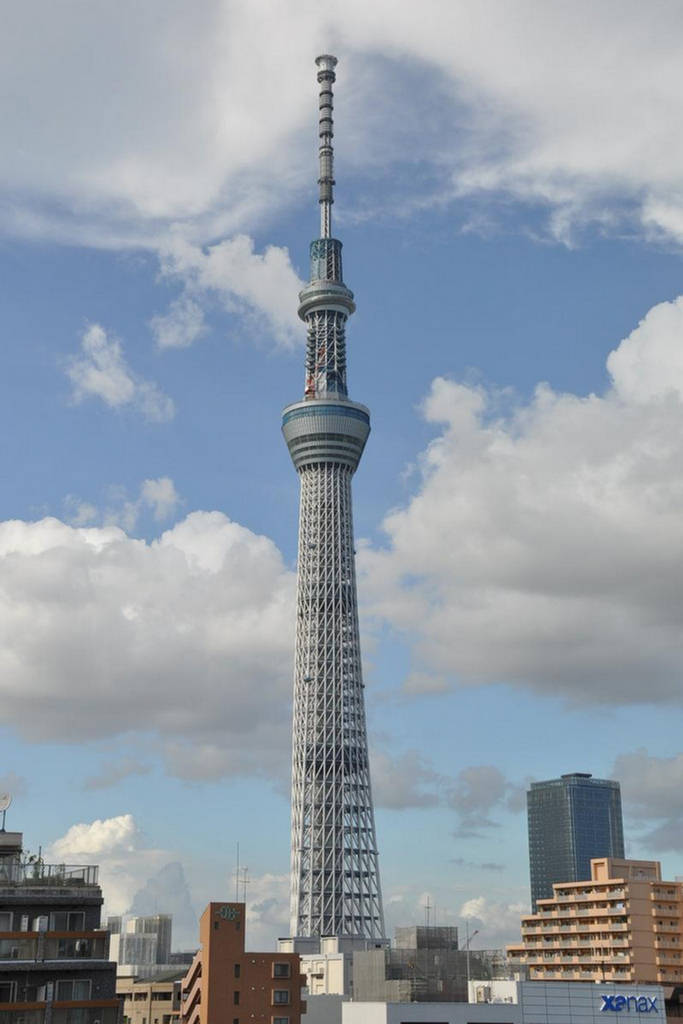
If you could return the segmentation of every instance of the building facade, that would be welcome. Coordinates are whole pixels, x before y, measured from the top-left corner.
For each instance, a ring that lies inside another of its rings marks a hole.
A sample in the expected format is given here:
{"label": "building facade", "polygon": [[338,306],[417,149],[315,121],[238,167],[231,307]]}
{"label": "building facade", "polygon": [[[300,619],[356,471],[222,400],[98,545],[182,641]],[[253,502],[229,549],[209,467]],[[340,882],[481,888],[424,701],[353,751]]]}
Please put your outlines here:
{"label": "building facade", "polygon": [[4,1024],[118,1024],[119,1004],[116,994],[116,965],[108,960],[108,934],[100,925],[102,894],[98,882],[98,867],[91,865],[50,865],[38,857],[29,858],[23,855],[23,834],[0,831],[0,1021]]}
{"label": "building facade", "polygon": [[291,865],[291,936],[296,937],[339,936],[373,940],[384,937],[384,924],[369,765],[359,637],[351,495],[351,482],[371,428],[368,408],[350,401],[347,390],[345,324],[355,307],[352,293],[345,285],[342,272],[342,243],[330,235],[333,197],[333,94],[336,58],[326,55],[317,58],[319,91],[319,175],[320,235],[310,247],[311,279],[300,295],[299,315],[307,327],[304,398],[283,410],[283,433],[300,480],[300,502],[293,726]]}
{"label": "building facade", "polygon": [[612,1019],[619,1024],[666,1024],[666,1008],[663,988],[656,986],[618,986],[607,984],[506,982],[498,995],[496,989],[500,982],[487,985],[489,990],[481,1001],[439,1004],[438,1009],[431,1003],[349,1002],[342,1005],[341,1024],[605,1024]]}
{"label": "building facade", "polygon": [[185,1024],[250,1024],[255,1021],[270,1024],[299,1024],[306,1007],[300,995],[306,979],[300,974],[300,962],[298,954],[245,952],[245,905],[241,903],[213,903],[208,905],[200,920],[200,947],[182,983],[180,1020]]}
{"label": "building facade", "polygon": [[458,948],[458,929],[454,927],[414,926],[397,928],[393,945],[386,948],[355,952],[353,958],[353,981],[352,994],[354,1001],[423,1002],[466,1002],[469,979],[491,979],[509,976],[508,960],[503,950],[467,950]]}
{"label": "building facade", "polygon": [[536,910],[537,900],[552,897],[553,883],[560,881],[579,881],[590,877],[590,860],[597,857],[624,858],[624,847],[620,789],[619,782],[594,778],[588,773],[571,773],[556,779],[532,783],[527,794],[530,877],[532,910]]}
{"label": "building facade", "polygon": [[551,981],[572,980],[677,986],[683,982],[683,882],[662,881],[659,862],[603,858],[592,860],[589,880],[555,884],[553,898],[539,901],[537,913],[522,918],[522,943],[507,948],[510,962],[527,965],[530,980]]}
{"label": "building facade", "polygon": [[117,979],[117,993],[122,1004],[122,1024],[179,1024],[181,1007],[181,989],[185,971],[177,971],[148,979],[130,977]]}
{"label": "building facade", "polygon": [[120,916],[110,916],[107,920],[107,927],[110,933],[110,957],[120,965],[168,965],[170,961],[172,938],[172,914],[156,914],[145,916],[126,915]]}

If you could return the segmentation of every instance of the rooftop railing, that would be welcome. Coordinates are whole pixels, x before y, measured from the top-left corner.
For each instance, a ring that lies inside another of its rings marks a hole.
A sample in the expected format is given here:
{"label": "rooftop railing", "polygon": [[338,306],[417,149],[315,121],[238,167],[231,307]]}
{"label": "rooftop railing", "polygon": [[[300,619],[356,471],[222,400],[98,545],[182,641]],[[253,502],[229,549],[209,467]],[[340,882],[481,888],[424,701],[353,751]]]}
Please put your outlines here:
{"label": "rooftop railing", "polygon": [[0,887],[7,885],[18,885],[28,887],[55,886],[94,886],[98,884],[98,865],[47,864],[41,860],[31,861],[5,860],[0,859]]}

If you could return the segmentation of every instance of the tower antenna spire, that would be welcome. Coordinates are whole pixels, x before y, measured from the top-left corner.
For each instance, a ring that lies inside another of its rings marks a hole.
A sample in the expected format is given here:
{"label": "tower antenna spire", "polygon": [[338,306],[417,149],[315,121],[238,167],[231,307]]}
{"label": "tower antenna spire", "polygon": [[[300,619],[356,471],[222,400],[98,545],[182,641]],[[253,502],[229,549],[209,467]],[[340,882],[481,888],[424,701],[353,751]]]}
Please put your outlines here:
{"label": "tower antenna spire", "polygon": [[320,170],[318,182],[319,186],[320,222],[320,238],[331,238],[331,210],[333,202],[334,171],[333,164],[333,95],[332,86],[336,79],[335,69],[337,58],[328,54],[317,57],[315,62],[318,68],[317,80],[320,85],[319,100],[319,162]]}

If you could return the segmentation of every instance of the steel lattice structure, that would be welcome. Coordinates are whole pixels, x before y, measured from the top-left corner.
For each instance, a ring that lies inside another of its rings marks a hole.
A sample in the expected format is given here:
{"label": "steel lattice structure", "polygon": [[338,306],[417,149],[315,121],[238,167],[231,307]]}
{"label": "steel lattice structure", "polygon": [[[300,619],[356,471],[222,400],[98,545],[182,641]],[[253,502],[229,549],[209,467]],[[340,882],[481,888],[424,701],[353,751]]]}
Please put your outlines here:
{"label": "steel lattice structure", "polygon": [[367,939],[383,939],[384,925],[369,766],[359,637],[351,494],[351,481],[371,428],[368,409],[348,399],[346,379],[345,323],[355,308],[351,291],[343,284],[341,242],[331,237],[331,207],[333,202],[332,91],[336,58],[326,55],[317,59],[320,94],[320,178],[321,237],[311,243],[311,281],[300,294],[299,316],[308,324],[304,399],[284,409],[283,432],[301,483],[293,731],[291,902],[292,936],[349,936]]}

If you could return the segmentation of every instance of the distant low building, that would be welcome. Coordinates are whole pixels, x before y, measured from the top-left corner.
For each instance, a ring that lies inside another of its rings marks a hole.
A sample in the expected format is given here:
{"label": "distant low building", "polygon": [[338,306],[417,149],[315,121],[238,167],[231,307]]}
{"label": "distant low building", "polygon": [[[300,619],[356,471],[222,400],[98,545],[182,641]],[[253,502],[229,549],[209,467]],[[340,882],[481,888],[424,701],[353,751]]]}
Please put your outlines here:
{"label": "distant low building", "polygon": [[176,1024],[180,1021],[181,1005],[181,988],[185,972],[181,969],[166,975],[156,976],[152,979],[130,978],[118,978],[117,983],[117,992],[122,1004],[122,1024]]}
{"label": "distant low building", "polygon": [[458,931],[456,927],[415,926],[395,929],[394,946],[355,952],[353,958],[353,1000],[358,1001],[386,1000],[390,1002],[465,1002],[467,998],[467,983],[469,978],[486,979],[509,976],[509,966],[503,950],[464,950],[458,947]]}
{"label": "distant low building", "polygon": [[441,1002],[437,1009],[433,1003],[423,1002],[404,1003],[381,1001],[363,1002],[355,1001],[342,1003],[340,1024],[433,1024],[437,1021],[441,1024],[550,1024],[592,1024],[613,1019],[620,1024],[641,1024],[645,1021],[664,1022],[668,1019],[664,988],[660,986],[599,984],[575,982],[502,982],[492,981],[474,989],[472,1002]]}
{"label": "distant low building", "polygon": [[130,915],[110,916],[107,920],[107,926],[111,936],[110,945],[110,956],[120,964],[145,965],[168,965],[170,961],[172,938],[172,914],[156,914],[145,916]]}

